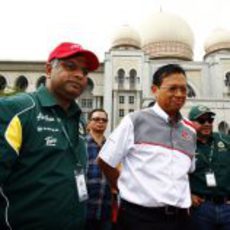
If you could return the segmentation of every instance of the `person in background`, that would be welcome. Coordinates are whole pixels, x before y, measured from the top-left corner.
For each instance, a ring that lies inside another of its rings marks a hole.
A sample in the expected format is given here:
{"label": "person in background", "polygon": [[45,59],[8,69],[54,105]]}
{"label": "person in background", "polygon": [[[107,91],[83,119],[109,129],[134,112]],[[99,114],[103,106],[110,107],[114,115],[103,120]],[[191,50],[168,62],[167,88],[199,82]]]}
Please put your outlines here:
{"label": "person in background", "polygon": [[99,152],[105,141],[104,133],[106,129],[108,121],[108,117],[106,111],[102,109],[95,109],[89,113],[89,119],[87,128],[89,133],[86,138],[88,145],[87,149],[88,155],[87,185],[89,196],[87,203],[87,220],[85,230],[110,230],[112,226],[111,214],[112,198],[111,189],[105,177],[101,171],[96,161]]}
{"label": "person in background", "polygon": [[[170,230],[187,229],[189,222],[189,218],[188,209],[191,204],[191,197],[188,176],[188,172],[194,168],[193,160],[196,144],[196,133],[190,122],[182,117],[180,110],[186,101],[187,89],[187,84],[185,71],[178,65],[171,64],[160,67],[154,74],[153,77],[152,91],[155,95],[156,101],[153,106],[127,115],[109,137],[99,153],[98,162],[113,188],[117,189],[121,198],[121,202],[118,215],[117,229],[122,230],[138,230],[142,229],[149,230],[157,229],[166,230]],[[122,165],[121,172],[116,167],[120,162]]]}
{"label": "person in background", "polygon": [[193,206],[192,211],[192,228],[198,230],[230,230],[230,137],[218,132],[213,132],[213,124],[215,116],[215,113],[206,106],[202,105],[198,105],[193,107],[192,107],[189,113],[189,118],[193,123],[197,131],[197,140],[196,163],[196,170],[190,175],[190,179],[192,196],[192,202]]}
{"label": "person in background", "polygon": [[2,197],[0,200],[0,214],[4,215],[0,220],[0,229],[35,230],[62,230],[60,229],[70,230],[83,229],[85,220],[86,208],[85,201],[88,195],[85,182],[86,146],[84,140],[79,134],[79,126],[81,111],[75,100],[82,94],[87,85],[87,76],[88,72],[96,70],[99,65],[98,59],[94,53],[85,49],[78,44],[67,42],[59,44],[50,54],[46,66],[47,81],[45,86],[40,87],[36,92],[30,93],[26,93],[15,96],[0,99],[0,193]]}

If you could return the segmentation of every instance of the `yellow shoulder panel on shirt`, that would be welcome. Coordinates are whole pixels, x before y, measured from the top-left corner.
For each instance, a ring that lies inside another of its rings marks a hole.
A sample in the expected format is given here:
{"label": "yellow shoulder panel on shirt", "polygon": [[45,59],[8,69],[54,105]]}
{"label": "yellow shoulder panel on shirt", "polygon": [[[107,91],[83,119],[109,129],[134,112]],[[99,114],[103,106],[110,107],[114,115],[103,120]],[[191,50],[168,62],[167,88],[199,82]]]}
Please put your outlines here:
{"label": "yellow shoulder panel on shirt", "polygon": [[10,122],[7,128],[5,133],[5,137],[10,146],[14,149],[17,155],[19,155],[19,151],[22,143],[22,128],[21,123],[18,117],[19,116],[15,116]]}

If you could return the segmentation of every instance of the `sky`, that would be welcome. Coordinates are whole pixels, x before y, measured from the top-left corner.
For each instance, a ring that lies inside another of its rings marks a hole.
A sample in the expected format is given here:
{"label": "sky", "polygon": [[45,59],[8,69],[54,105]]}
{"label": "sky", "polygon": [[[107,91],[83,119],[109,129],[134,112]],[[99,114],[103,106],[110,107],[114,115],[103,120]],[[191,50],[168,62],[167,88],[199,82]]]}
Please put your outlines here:
{"label": "sky", "polygon": [[97,0],[4,0],[0,0],[1,11],[0,16],[0,28],[1,32],[0,41],[0,60],[10,60],[45,61],[53,48],[62,41],[69,41],[79,43],[85,48],[94,51],[98,55],[101,62],[104,60],[104,53],[108,51],[110,47],[112,35],[116,29],[123,25],[129,25],[138,30],[142,22],[150,15],[160,11],[172,13],[182,17],[190,26],[194,34],[195,41],[194,46],[194,60],[201,61],[204,53],[203,49],[203,45],[206,39],[213,30],[217,28],[222,28],[230,30],[230,0]]}

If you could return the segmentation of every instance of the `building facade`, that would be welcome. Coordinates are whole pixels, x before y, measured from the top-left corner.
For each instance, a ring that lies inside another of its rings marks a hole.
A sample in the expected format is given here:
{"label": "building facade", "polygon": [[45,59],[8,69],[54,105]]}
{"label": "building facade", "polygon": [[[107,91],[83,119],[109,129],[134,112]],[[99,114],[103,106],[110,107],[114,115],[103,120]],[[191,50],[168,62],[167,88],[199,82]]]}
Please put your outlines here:
{"label": "building facade", "polygon": [[[194,37],[193,32],[185,20],[175,15],[161,12],[151,16],[144,21],[140,31],[136,31],[128,25],[122,26],[119,30],[115,32],[111,44],[111,48],[105,54],[104,60],[97,71],[89,74],[89,82],[88,87],[84,94],[79,98],[79,102],[84,112],[85,116],[94,108],[103,108],[108,112],[110,124],[109,125],[109,131],[115,128],[123,117],[127,114],[134,111],[147,106],[154,98],[151,92],[152,76],[156,69],[165,64],[173,63],[181,65],[186,71],[188,82],[188,99],[182,111],[185,117],[192,105],[204,104],[211,108],[216,114],[215,129],[225,133],[230,133],[230,31],[226,30],[216,30],[208,37],[204,45],[205,53],[203,61],[194,61],[193,57]],[[22,91],[33,91],[41,84],[45,84],[45,62],[0,61],[0,92],[9,93],[16,88]]]}

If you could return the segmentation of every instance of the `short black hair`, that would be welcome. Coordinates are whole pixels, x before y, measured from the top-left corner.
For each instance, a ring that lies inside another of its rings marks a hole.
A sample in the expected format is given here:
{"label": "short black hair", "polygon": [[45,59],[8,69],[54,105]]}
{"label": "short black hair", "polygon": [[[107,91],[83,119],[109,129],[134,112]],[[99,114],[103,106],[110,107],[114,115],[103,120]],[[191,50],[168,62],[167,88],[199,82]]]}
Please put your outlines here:
{"label": "short black hair", "polygon": [[104,109],[100,108],[95,108],[97,109],[94,109],[89,113],[88,120],[91,120],[92,116],[95,112],[101,112],[105,113],[107,118],[108,118],[108,114],[107,113]]}
{"label": "short black hair", "polygon": [[180,73],[184,75],[186,78],[186,74],[185,71],[180,65],[176,64],[167,64],[169,65],[165,65],[157,69],[157,71],[153,74],[152,83],[154,85],[159,86],[157,87],[161,86],[163,79],[167,77],[172,74],[176,73]]}

